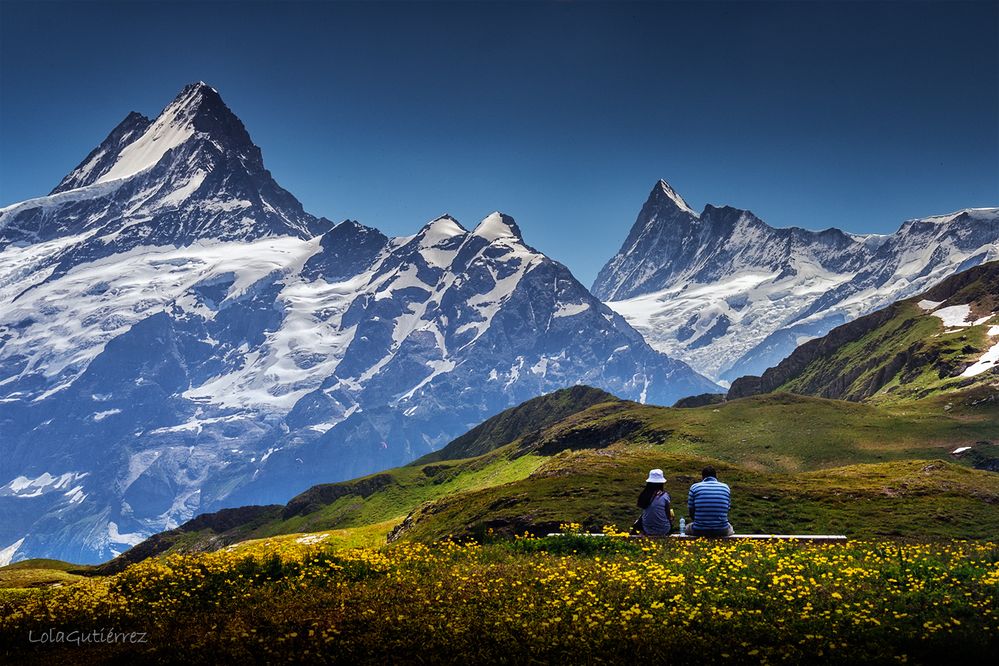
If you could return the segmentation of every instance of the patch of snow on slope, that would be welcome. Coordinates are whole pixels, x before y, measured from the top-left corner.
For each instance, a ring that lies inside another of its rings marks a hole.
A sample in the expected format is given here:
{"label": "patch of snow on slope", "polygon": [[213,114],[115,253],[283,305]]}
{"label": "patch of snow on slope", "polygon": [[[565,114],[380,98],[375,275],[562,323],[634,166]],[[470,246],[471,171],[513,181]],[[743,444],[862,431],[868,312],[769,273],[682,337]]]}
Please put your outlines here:
{"label": "patch of snow on slope", "polygon": [[999,362],[999,342],[990,348],[977,362],[965,370],[961,375],[963,377],[972,377],[983,373],[995,367]]}
{"label": "patch of snow on slope", "polygon": [[54,475],[46,472],[36,477],[30,478],[22,475],[15,478],[0,488],[0,497],[5,496],[23,498],[33,498],[51,492],[68,490],[75,483],[88,475],[88,473],[74,472],[68,472],[58,475]]}
{"label": "patch of snow on slope", "polygon": [[96,183],[104,183],[129,177],[155,166],[169,150],[181,145],[194,135],[195,131],[189,117],[193,110],[188,107],[200,93],[193,87],[186,96],[171,103],[142,136],[124,148],[120,153],[115,163]]}
{"label": "patch of snow on slope", "polygon": [[926,299],[920,300],[917,305],[925,311],[933,310],[941,305],[943,301],[933,301]]}
{"label": "patch of snow on slope", "polygon": [[932,315],[939,318],[946,327],[965,327],[970,325],[967,320],[970,315],[970,305],[966,304],[945,307],[933,312]]}
{"label": "patch of snow on slope", "polygon": [[584,312],[590,308],[589,303],[577,303],[575,304],[560,304],[558,309],[553,314],[554,317],[570,317]]}
{"label": "patch of snow on slope", "polygon": [[207,175],[205,171],[198,170],[182,185],[165,196],[158,202],[158,207],[170,207],[179,205],[186,200],[200,187]]}
{"label": "patch of snow on slope", "polygon": [[99,183],[42,197],[35,198],[16,203],[0,209],[0,228],[6,226],[4,220],[12,219],[16,213],[34,208],[51,208],[74,202],[96,199],[113,193],[121,187],[121,180],[107,183]]}

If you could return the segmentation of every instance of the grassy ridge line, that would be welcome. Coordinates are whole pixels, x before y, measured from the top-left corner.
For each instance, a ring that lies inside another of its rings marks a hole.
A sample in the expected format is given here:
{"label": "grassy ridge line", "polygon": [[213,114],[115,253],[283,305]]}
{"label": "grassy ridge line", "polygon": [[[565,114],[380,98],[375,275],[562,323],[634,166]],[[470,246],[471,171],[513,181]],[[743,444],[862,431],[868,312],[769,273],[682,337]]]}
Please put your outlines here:
{"label": "grassy ridge line", "polygon": [[599,403],[622,403],[619,399],[606,391],[583,385],[579,385],[556,391],[522,403],[490,418],[437,451],[422,457],[409,465],[416,466],[442,461],[477,457],[511,442],[539,431],[559,421]]}
{"label": "grassy ridge line", "polygon": [[[993,317],[979,325],[948,331],[940,319],[921,309],[913,301],[897,305],[897,314],[882,326],[856,340],[842,346],[831,356],[820,358],[811,364],[797,377],[777,389],[813,395],[818,388],[821,395],[857,400],[867,399],[876,402],[897,402],[965,388],[995,380],[989,372],[970,378],[961,377],[960,373],[980,358],[994,344],[987,331],[995,322]],[[852,369],[862,369],[862,372],[848,374],[853,380],[846,384],[842,379]]]}
{"label": "grassy ridge line", "polygon": [[670,452],[699,455],[736,463],[755,469],[786,472],[805,471],[857,463],[945,456],[955,448],[995,438],[995,424],[999,419],[999,404],[986,402],[975,406],[964,405],[955,395],[948,404],[932,400],[896,405],[869,405],[789,394],[768,394],[695,409],[673,409],[630,403],[623,409],[608,409],[603,405],[594,406],[545,430],[534,443],[537,451],[553,453],[568,449],[602,448],[619,441],[633,445],[660,445]]}
{"label": "grassy ridge line", "polygon": [[70,583],[79,580],[93,568],[87,565],[79,565],[57,560],[40,558],[20,561],[15,563],[0,567],[0,589],[19,589],[45,587]]}

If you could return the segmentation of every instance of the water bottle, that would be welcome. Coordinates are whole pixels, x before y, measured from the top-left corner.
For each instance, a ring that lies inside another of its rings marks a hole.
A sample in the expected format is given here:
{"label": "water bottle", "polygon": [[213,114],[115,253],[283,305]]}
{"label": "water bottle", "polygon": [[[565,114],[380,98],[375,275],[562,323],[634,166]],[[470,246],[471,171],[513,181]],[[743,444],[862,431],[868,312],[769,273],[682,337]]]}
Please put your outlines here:
{"label": "water bottle", "polygon": [[679,534],[681,535],[685,535],[686,526],[686,522],[684,517],[681,517],[679,525]]}

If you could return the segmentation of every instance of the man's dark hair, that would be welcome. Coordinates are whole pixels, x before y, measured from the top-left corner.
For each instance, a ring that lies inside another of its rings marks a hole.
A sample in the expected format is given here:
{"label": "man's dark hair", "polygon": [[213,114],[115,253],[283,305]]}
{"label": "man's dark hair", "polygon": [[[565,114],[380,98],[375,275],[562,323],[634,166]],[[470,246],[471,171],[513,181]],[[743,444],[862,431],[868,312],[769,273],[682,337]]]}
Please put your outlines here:
{"label": "man's dark hair", "polygon": [[714,467],[709,465],[702,469],[702,479],[710,477],[717,477],[716,471]]}

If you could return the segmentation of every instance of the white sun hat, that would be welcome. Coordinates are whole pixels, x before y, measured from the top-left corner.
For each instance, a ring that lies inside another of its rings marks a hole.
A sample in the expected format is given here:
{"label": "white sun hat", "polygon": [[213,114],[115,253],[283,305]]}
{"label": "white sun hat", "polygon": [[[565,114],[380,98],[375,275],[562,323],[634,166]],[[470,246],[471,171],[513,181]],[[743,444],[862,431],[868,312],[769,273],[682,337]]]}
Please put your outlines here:
{"label": "white sun hat", "polygon": [[666,480],[663,473],[662,469],[653,469],[649,471],[649,475],[646,481],[648,483],[665,483]]}

